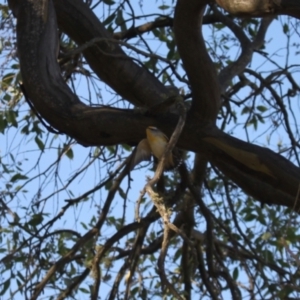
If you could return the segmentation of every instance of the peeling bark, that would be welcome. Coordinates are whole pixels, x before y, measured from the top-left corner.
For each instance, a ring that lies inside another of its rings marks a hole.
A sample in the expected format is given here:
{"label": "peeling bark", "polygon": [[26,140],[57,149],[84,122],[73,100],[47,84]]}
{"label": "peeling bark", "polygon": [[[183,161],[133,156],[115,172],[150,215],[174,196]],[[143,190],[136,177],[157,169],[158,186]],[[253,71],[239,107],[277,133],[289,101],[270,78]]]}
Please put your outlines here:
{"label": "peeling bark", "polygon": [[270,13],[274,13],[275,7],[272,7],[270,4],[271,1],[251,0],[216,0],[216,3],[229,12],[236,15],[241,15],[245,14],[248,15],[250,14],[254,16],[260,16],[263,14]]}
{"label": "peeling bark", "polygon": [[223,8],[230,13],[234,15],[250,17],[260,17],[280,14],[283,15],[289,15],[300,19],[300,4],[298,0],[253,0],[215,0],[215,2]]}

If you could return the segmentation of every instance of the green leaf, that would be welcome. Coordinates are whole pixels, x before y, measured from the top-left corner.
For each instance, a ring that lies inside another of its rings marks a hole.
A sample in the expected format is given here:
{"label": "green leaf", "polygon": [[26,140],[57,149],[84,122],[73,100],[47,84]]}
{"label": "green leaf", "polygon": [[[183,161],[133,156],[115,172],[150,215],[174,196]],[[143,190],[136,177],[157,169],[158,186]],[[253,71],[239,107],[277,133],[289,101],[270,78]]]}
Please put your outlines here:
{"label": "green leaf", "polygon": [[132,147],[126,144],[122,144],[122,148],[129,152],[133,151],[132,150]]}
{"label": "green leaf", "polygon": [[10,182],[15,182],[19,180],[24,180],[28,179],[28,177],[19,173],[15,174],[11,179]]}
{"label": "green leaf", "polygon": [[264,118],[260,115],[259,114],[255,114],[259,122],[263,123],[264,125],[265,121]]}
{"label": "green leaf", "polygon": [[254,37],[256,35],[256,31],[253,30],[251,26],[250,28],[249,26],[248,31],[250,35],[250,36]]}
{"label": "green leaf", "polygon": [[123,12],[120,8],[120,10],[118,10],[116,19],[115,20],[116,25],[121,26],[121,30],[124,31],[127,29],[126,25],[126,21],[125,23],[123,16]]}
{"label": "green leaf", "polygon": [[29,133],[29,127],[30,126],[26,125],[22,128],[21,133],[28,135]]}
{"label": "green leaf", "polygon": [[118,190],[120,195],[122,199],[126,200],[127,196],[126,194],[120,186]]}
{"label": "green leaf", "polygon": [[43,151],[45,147],[44,143],[36,136],[35,139],[36,144],[38,145],[39,149]]}
{"label": "green leaf", "polygon": [[260,207],[257,207],[256,211],[258,215],[257,218],[258,221],[263,225],[267,226],[266,221],[266,217],[263,213]]}
{"label": "green leaf", "polygon": [[147,300],[148,298],[148,293],[146,288],[143,288],[141,293],[140,291],[140,295],[139,295],[142,300]]}
{"label": "green leaf", "polygon": [[136,300],[137,297],[137,292],[138,294],[139,288],[140,287],[133,287],[135,288],[131,289],[130,294],[131,296],[136,296],[136,297],[134,297]]}
{"label": "green leaf", "polygon": [[117,14],[113,14],[108,17],[103,21],[103,25],[107,25],[111,23],[113,23],[111,22],[115,19],[116,15]]}
{"label": "green leaf", "polygon": [[108,181],[105,185],[105,189],[108,190],[112,187],[112,181]]}
{"label": "green leaf", "polygon": [[22,281],[23,282],[27,281],[26,280],[22,274],[22,273],[18,271],[17,274],[17,275]]}
{"label": "green leaf", "polygon": [[249,213],[251,214],[246,215],[245,217],[245,221],[249,222],[257,219],[257,215],[253,214]]}
{"label": "green leaf", "polygon": [[173,256],[173,262],[175,262],[179,259],[181,258],[182,254],[182,250],[183,249],[179,248],[175,251],[175,254]]}
{"label": "green leaf", "polygon": [[85,230],[88,230],[88,227],[85,223],[81,222],[80,223]]}
{"label": "green leaf", "polygon": [[237,281],[235,280],[237,280],[239,275],[239,271],[237,267],[236,266],[233,272],[233,276],[232,274],[233,278],[233,280]]}
{"label": "green leaf", "polygon": [[251,107],[245,106],[242,110],[241,115],[248,113],[252,110]]}
{"label": "green leaf", "polygon": [[4,133],[5,129],[6,129],[8,124],[6,119],[4,118],[3,114],[0,114],[0,132],[3,133]]}
{"label": "green leaf", "polygon": [[269,232],[264,232],[266,233],[262,234],[261,239],[265,241],[270,239],[272,236],[273,235]]}
{"label": "green leaf", "polygon": [[225,29],[225,25],[222,23],[215,23],[214,22],[213,27],[219,30],[223,29],[224,27]]}
{"label": "green leaf", "polygon": [[265,260],[272,263],[273,261],[274,263],[274,256],[272,252],[268,250],[263,250],[262,253],[261,253]]}
{"label": "green leaf", "polygon": [[10,94],[6,93],[5,94],[2,99],[8,102],[10,101],[12,97],[11,96]]}
{"label": "green leaf", "polygon": [[40,224],[40,222],[41,224],[44,218],[42,214],[34,214],[31,219],[28,223],[28,224],[32,226],[36,226]]}
{"label": "green leaf", "polygon": [[12,110],[8,110],[6,113],[6,118],[8,123],[10,123],[15,127],[17,128],[18,126],[18,122],[17,124],[16,118],[18,114],[18,113]]}
{"label": "green leaf", "polygon": [[70,148],[66,151],[66,155],[69,159],[73,159],[74,158],[74,154],[72,148]]}
{"label": "green leaf", "polygon": [[7,73],[9,74],[4,75],[2,79],[2,87],[5,91],[11,83],[15,75],[15,73]]}
{"label": "green leaf", "polygon": [[13,69],[19,70],[20,69],[20,65],[18,64],[12,64],[11,67]]}
{"label": "green leaf", "polygon": [[90,291],[84,288],[80,287],[79,290],[80,291],[83,293],[88,294],[90,294]]}
{"label": "green leaf", "polygon": [[260,112],[264,112],[268,110],[269,109],[264,106],[259,105],[259,106],[256,107],[258,111],[259,110]]}
{"label": "green leaf", "polygon": [[158,9],[163,10],[169,9],[171,7],[167,5],[162,5],[158,7]]}
{"label": "green leaf", "polygon": [[285,34],[289,32],[289,27],[287,23],[286,22],[283,26],[283,31]]}
{"label": "green leaf", "polygon": [[36,135],[41,135],[42,132],[44,132],[40,129],[39,124],[40,124],[39,120],[38,120],[34,122],[33,125],[32,132],[36,132],[38,134]]}
{"label": "green leaf", "polygon": [[115,4],[115,1],[111,0],[103,0],[103,2],[107,5],[111,5]]}
{"label": "green leaf", "polygon": [[111,154],[115,154],[117,148],[115,147],[117,146],[108,146],[106,147],[110,153]]}
{"label": "green leaf", "polygon": [[258,120],[257,122],[257,117],[254,115],[251,119],[247,124],[247,126],[253,125],[255,130],[257,130]]}
{"label": "green leaf", "polygon": [[1,296],[5,294],[5,293],[8,289],[10,285],[10,278],[5,281],[5,282],[1,284],[2,288],[1,292],[0,293]]}

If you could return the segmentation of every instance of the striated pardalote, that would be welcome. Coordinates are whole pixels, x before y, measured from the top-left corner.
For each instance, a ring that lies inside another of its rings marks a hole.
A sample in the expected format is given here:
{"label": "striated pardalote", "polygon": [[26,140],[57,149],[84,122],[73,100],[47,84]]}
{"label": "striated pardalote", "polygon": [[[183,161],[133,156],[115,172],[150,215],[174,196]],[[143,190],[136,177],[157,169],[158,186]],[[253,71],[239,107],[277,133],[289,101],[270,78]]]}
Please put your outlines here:
{"label": "striated pardalote", "polygon": [[[137,147],[133,156],[133,160],[131,165],[131,169],[133,169],[135,165],[139,164],[142,161],[146,160],[150,160],[152,154],[159,161],[163,154],[168,143],[168,139],[166,135],[161,131],[157,128],[153,126],[149,126],[146,130],[146,134],[147,138],[140,141]],[[165,160],[164,166],[164,170],[167,171],[171,170],[175,168],[179,165],[180,161],[179,156],[174,154],[176,150],[170,153],[169,153]]]}

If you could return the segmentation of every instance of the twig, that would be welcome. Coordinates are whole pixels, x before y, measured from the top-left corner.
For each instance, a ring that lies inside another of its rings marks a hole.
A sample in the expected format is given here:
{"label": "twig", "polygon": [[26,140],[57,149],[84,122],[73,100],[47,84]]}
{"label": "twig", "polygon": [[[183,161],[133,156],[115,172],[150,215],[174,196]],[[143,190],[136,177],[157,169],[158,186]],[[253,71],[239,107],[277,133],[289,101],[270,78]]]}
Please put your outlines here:
{"label": "twig", "polygon": [[170,229],[181,235],[185,240],[189,241],[185,234],[173,224],[170,223],[170,211],[166,208],[163,197],[160,197],[159,194],[155,193],[152,187],[157,183],[163,172],[165,159],[173,149],[178,140],[185,123],[186,111],[184,106],[183,101],[178,103],[179,107],[179,112],[180,116],[176,127],[172,135],[163,155],[160,160],[153,178],[147,183],[143,191],[140,196],[141,199],[146,192],[152,200],[164,222],[164,233],[161,251],[158,261],[159,274],[162,281],[162,288],[164,292],[164,287],[168,288],[173,295],[177,299],[183,299],[178,293],[171,283],[169,282],[165,273],[164,267],[165,257],[167,252],[170,235]]}

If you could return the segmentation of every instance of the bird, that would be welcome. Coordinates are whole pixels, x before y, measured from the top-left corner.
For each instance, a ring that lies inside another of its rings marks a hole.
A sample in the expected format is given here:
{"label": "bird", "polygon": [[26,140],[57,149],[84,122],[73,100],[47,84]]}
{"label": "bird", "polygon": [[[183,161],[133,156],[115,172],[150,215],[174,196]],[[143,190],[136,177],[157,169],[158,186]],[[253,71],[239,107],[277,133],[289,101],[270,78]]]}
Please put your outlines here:
{"label": "bird", "polygon": [[[133,155],[133,159],[131,165],[131,169],[142,161],[146,160],[150,161],[152,155],[158,160],[160,160],[163,154],[168,143],[168,137],[160,130],[156,127],[152,126],[148,126],[146,130],[146,138],[141,140],[135,150]],[[175,155],[176,150],[168,154],[165,160],[164,165],[164,170],[169,171],[177,167],[180,161]]]}

